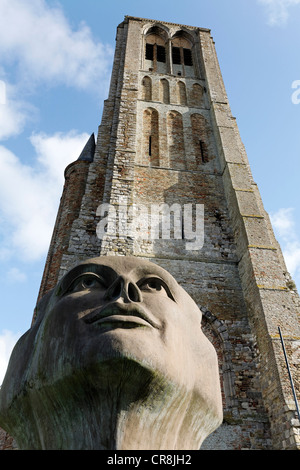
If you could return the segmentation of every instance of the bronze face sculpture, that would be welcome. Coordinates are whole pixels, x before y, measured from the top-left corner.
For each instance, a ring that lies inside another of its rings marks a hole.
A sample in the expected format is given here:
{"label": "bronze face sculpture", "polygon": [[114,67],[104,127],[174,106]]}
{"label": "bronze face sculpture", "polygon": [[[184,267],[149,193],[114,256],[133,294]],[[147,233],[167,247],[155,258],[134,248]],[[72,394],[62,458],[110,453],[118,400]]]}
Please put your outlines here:
{"label": "bronze face sculpture", "polygon": [[14,349],[0,393],[0,425],[15,438],[20,449],[149,449],[154,450],[199,449],[204,439],[219,426],[222,420],[222,406],[216,352],[201,330],[201,312],[195,303],[168,272],[153,263],[136,258],[115,256],[94,258],[81,263],[66,274],[54,289],[40,301],[36,321],[30,330],[21,337]]}

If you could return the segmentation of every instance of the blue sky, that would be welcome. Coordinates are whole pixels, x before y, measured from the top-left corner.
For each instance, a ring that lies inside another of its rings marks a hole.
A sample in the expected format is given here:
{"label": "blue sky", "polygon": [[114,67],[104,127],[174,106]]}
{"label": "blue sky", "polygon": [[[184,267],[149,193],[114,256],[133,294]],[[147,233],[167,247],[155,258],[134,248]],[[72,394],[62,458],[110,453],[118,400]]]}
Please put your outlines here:
{"label": "blue sky", "polygon": [[183,2],[172,0],[146,2],[117,0],[106,2],[98,0],[0,0],[0,274],[1,296],[0,319],[0,385],[11,349],[20,335],[29,329],[63,185],[64,168],[78,157],[89,135],[97,130],[101,119],[103,102],[107,95],[114,49],[116,26],[128,15],[209,28],[215,41],[219,60],[232,111],[236,118],[255,180],[260,190],[265,207],[271,216],[277,238],[281,244],[288,267],[300,290],[300,206],[299,202],[300,148],[300,0],[187,0]]}

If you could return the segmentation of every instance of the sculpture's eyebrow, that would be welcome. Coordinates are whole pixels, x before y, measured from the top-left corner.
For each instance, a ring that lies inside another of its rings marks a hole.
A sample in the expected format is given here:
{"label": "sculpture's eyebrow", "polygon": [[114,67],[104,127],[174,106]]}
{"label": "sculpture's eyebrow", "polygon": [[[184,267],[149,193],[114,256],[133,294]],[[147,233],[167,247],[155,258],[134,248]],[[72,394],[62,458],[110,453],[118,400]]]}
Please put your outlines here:
{"label": "sculpture's eyebrow", "polygon": [[57,296],[61,296],[66,293],[69,288],[74,280],[80,276],[86,273],[93,273],[100,276],[103,281],[108,284],[117,276],[117,273],[110,267],[104,265],[100,265],[95,263],[88,263],[82,264],[77,266],[69,271],[63,278],[59,284],[56,294]]}

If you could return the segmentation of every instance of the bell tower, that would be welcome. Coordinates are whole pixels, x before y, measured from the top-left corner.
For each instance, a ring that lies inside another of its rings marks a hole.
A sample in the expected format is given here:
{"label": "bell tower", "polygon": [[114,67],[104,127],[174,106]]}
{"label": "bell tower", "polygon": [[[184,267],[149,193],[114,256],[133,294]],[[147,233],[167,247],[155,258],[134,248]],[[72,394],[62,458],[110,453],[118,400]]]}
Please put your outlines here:
{"label": "bell tower", "polygon": [[299,366],[300,325],[299,318],[299,298],[292,283],[252,174],[235,119],[232,115],[221,74],[211,32],[207,29],[127,16],[117,29],[116,47],[108,99],[104,103],[103,114],[96,141],[92,135],[78,160],[66,167],[64,188],[39,294],[40,299],[77,261],[98,255],[135,256],[151,260],[169,271],[194,299],[203,312],[203,329],[218,351],[224,410],[224,423],[203,443],[203,449],[300,449],[299,422],[278,333],[279,326],[284,338],[297,393],[300,387]]}

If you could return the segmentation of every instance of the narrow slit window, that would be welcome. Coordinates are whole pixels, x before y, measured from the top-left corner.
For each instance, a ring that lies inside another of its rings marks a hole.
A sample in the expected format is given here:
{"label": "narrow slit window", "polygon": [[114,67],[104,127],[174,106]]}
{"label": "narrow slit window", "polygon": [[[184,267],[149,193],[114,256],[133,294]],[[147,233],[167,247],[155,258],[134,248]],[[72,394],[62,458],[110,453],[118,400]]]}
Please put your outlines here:
{"label": "narrow slit window", "polygon": [[180,56],[180,48],[178,47],[172,47],[172,56],[173,64],[179,64],[181,63]]}
{"label": "narrow slit window", "polygon": [[187,49],[185,48],[183,49],[184,65],[191,66],[193,65],[192,56],[192,54],[191,49]]}
{"label": "narrow slit window", "polygon": [[149,156],[153,155],[152,154],[152,136],[149,136]]}
{"label": "narrow slit window", "polygon": [[200,157],[202,162],[205,163],[208,161],[207,158],[206,144],[201,140],[199,140],[200,153]]}
{"label": "narrow slit window", "polygon": [[154,53],[154,45],[152,44],[147,44],[146,42],[146,49],[145,56],[146,60],[149,60],[153,61]]}

